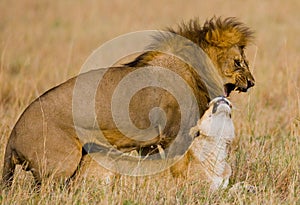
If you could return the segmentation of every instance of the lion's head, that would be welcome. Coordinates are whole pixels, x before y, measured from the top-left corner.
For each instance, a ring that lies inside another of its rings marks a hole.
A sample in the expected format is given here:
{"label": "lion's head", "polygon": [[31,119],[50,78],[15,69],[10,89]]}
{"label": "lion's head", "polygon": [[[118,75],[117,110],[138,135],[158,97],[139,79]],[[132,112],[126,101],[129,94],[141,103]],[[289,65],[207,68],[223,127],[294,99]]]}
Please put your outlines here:
{"label": "lion's head", "polygon": [[247,27],[236,19],[232,17],[224,19],[214,17],[201,25],[198,20],[191,20],[190,22],[181,24],[178,29],[169,29],[169,31],[180,35],[192,41],[200,46],[208,55],[214,64],[223,80],[224,90],[224,94],[228,97],[233,90],[245,92],[251,87],[254,86],[255,81],[249,69],[249,64],[244,51],[246,47],[253,39],[253,32]]}

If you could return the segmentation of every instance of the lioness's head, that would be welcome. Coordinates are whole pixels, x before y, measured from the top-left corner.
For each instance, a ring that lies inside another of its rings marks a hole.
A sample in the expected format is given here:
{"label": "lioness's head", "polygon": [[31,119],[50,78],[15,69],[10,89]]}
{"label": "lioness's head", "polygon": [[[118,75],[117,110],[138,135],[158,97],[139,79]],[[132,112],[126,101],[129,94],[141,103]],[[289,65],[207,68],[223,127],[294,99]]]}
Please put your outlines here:
{"label": "lioness's head", "polygon": [[206,137],[224,138],[230,141],[234,138],[234,126],[232,121],[231,116],[232,105],[230,101],[224,97],[216,97],[209,103],[209,107],[201,118],[197,123],[197,125],[190,130],[190,136],[195,137],[202,135]]}
{"label": "lioness's head", "polygon": [[223,19],[214,17],[201,25],[198,20],[191,20],[188,24],[183,24],[176,30],[170,29],[170,31],[178,34],[193,41],[193,42],[198,44],[208,55],[214,64],[223,80],[224,89],[224,93],[227,97],[233,90],[245,92],[251,87],[254,86],[255,81],[249,69],[249,64],[244,51],[246,47],[253,39],[253,32],[242,23],[235,18],[229,18]]}

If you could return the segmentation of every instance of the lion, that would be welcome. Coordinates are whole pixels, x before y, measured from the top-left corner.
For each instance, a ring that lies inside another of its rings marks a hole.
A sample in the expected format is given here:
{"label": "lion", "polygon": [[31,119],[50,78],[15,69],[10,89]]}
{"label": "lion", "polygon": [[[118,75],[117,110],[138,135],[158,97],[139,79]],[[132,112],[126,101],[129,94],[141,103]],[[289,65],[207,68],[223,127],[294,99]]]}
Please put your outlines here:
{"label": "lion", "polygon": [[[211,99],[219,95],[229,96],[232,91],[247,92],[250,87],[254,86],[255,80],[249,69],[249,64],[245,54],[245,48],[253,39],[253,31],[235,18],[231,17],[224,19],[214,17],[201,25],[197,19],[180,25],[175,29],[168,29],[169,33],[179,36],[190,41],[183,44],[171,35],[158,36],[150,51],[146,51],[132,61],[122,65],[107,68],[105,74],[102,68],[89,71],[74,77],[42,94],[27,107],[19,118],[11,132],[5,151],[2,181],[9,186],[12,182],[15,166],[20,165],[27,171],[31,171],[37,183],[50,176],[57,180],[67,180],[73,177],[76,173],[83,157],[83,145],[96,139],[106,146],[111,146],[122,152],[128,152],[136,150],[145,156],[154,153],[158,153],[157,146],[165,150],[169,149],[172,157],[184,154],[191,142],[187,134],[177,137],[180,130],[180,125],[186,110],[180,113],[180,106],[174,96],[162,88],[155,86],[145,87],[133,95],[129,105],[130,122],[138,129],[143,130],[153,125],[151,139],[134,138],[125,134],[119,130],[112,112],[112,102],[114,91],[123,78],[134,72],[151,67],[164,68],[164,74],[169,73],[185,82],[189,88],[181,92],[183,96],[187,91],[192,92],[193,100],[190,104],[192,113],[189,119],[189,126],[192,127],[208,108],[207,106]],[[153,68],[142,80],[147,80],[159,73],[159,69]],[[152,122],[149,116],[154,107],[165,112],[161,115],[153,115]],[[172,83],[174,79],[169,77],[158,80]],[[208,61],[200,52],[206,54],[212,65],[203,61]],[[191,43],[200,49],[189,50]],[[95,104],[91,102],[89,96],[95,95]],[[89,107],[95,107],[95,113],[90,112]],[[165,124],[160,123],[162,118],[167,118]],[[181,89],[182,87],[175,84],[172,88]],[[92,92],[96,83],[97,87],[96,93]],[[195,69],[199,64],[200,75]],[[99,77],[103,77],[98,85]],[[185,54],[178,57],[177,53]],[[181,51],[187,48],[187,52]],[[190,56],[192,60],[187,62]]]}
{"label": "lion", "polygon": [[[229,183],[229,179],[231,175],[231,168],[227,161],[228,148],[235,136],[235,132],[233,122],[231,118],[232,104],[226,97],[216,97],[209,103],[209,107],[204,114],[198,121],[196,125],[190,129],[189,134],[192,139],[192,144],[184,156],[180,160],[172,159],[174,164],[169,168],[163,166],[169,163],[164,162],[171,159],[147,160],[147,157],[143,158],[132,157],[116,152],[108,156],[106,148],[93,143],[88,145],[86,149],[88,151],[84,157],[78,177],[79,179],[92,180],[96,179],[108,184],[119,175],[111,171],[115,170],[112,166],[129,167],[130,170],[137,171],[135,170],[143,171],[154,172],[162,167],[166,170],[161,175],[170,173],[176,178],[188,178],[210,184],[210,191],[213,192],[220,188],[226,188]],[[111,162],[111,170],[102,167],[101,164],[105,160]],[[94,161],[93,158],[98,160],[98,162]],[[136,175],[136,173],[131,174]]]}

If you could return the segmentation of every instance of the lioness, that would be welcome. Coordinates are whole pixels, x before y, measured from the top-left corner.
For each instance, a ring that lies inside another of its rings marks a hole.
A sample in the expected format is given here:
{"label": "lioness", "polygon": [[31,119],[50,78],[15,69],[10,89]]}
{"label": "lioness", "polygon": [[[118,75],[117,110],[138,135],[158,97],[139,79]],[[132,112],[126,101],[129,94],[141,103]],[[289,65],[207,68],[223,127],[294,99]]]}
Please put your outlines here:
{"label": "lioness", "polygon": [[[186,49],[185,45],[169,42],[167,37],[156,42],[157,47],[163,47],[163,50],[146,51],[133,61],[121,66],[108,68],[98,85],[94,104],[96,117],[92,119],[85,108],[92,105],[85,97],[93,88],[93,84],[103,73],[102,69],[93,70],[75,77],[47,91],[31,103],[22,114],[15,125],[9,138],[5,153],[3,172],[3,181],[9,185],[12,181],[15,166],[20,163],[25,170],[31,171],[36,181],[41,182],[42,178],[51,175],[56,179],[68,179],[75,174],[82,157],[82,143],[78,136],[78,132],[87,137],[97,138],[100,134],[94,125],[98,125],[107,143],[121,151],[141,150],[143,155],[158,152],[152,145],[159,145],[164,149],[168,149],[172,143],[176,140],[176,149],[181,149],[181,145],[188,139],[176,137],[180,129],[180,123],[183,115],[180,111],[180,106],[173,95],[158,87],[148,87],[141,90],[133,96],[128,108],[131,121],[138,129],[146,129],[152,124],[147,115],[153,108],[158,107],[164,111],[167,122],[162,126],[158,123],[154,130],[157,136],[150,140],[138,140],[125,135],[117,128],[112,114],[111,103],[114,91],[123,78],[136,71],[148,66],[159,66],[181,78],[185,81],[197,102],[192,105],[197,108],[200,117],[205,111],[210,100],[219,95],[229,96],[230,92],[234,90],[245,92],[254,85],[254,79],[250,71],[244,51],[246,47],[253,38],[253,32],[235,18],[212,18],[202,25],[196,20],[192,20],[187,24],[182,24],[177,30],[169,29],[171,33],[177,34],[191,41],[204,51],[213,63],[213,74],[200,76],[190,64],[173,55],[165,54],[165,50],[181,54],[181,49]],[[74,126],[74,102],[73,98],[74,88],[79,78],[81,83],[77,97],[76,102],[80,104],[80,109],[75,109],[77,117],[76,124]],[[195,58],[193,62],[197,66],[204,60]],[[187,56],[198,56],[195,52],[186,52]],[[215,83],[217,78],[222,80],[222,87]],[[192,119],[192,123],[196,124],[197,118],[196,114]],[[185,152],[187,145],[180,152]],[[174,79],[164,79],[170,82]],[[154,73],[148,75],[149,79]]]}
{"label": "lioness", "polygon": [[[223,97],[217,97],[210,102],[208,109],[197,123],[197,125],[191,128],[189,133],[193,141],[187,153],[178,161],[169,169],[174,177],[194,177],[191,179],[199,181],[206,182],[210,185],[210,190],[214,191],[220,188],[226,188],[229,182],[229,178],[231,175],[231,167],[226,163],[228,145],[231,143],[235,136],[233,123],[231,117],[231,110],[232,106],[230,101]],[[116,152],[110,155],[107,155],[108,151],[107,148],[94,144],[89,144],[87,150],[89,155],[85,155],[80,168],[79,177],[86,179],[101,179],[105,182],[109,181],[115,176],[113,172],[104,168],[99,165],[102,161],[106,160],[110,161],[112,170],[114,170],[113,166],[118,166],[124,169],[126,168],[136,172],[137,170],[147,172],[155,172],[155,169],[158,170],[166,164],[164,160],[147,160],[147,157],[145,158],[130,157]],[[100,163],[92,160],[91,156],[96,158]],[[130,173],[134,175],[136,173]]]}
{"label": "lioness", "polygon": [[[234,126],[231,117],[231,110],[232,106],[230,101],[223,97],[217,97],[210,102],[209,108],[197,123],[197,125],[191,128],[190,133],[191,136],[195,137],[191,147],[183,159],[170,169],[175,175],[182,172],[182,170],[187,170],[188,164],[192,162],[196,169],[195,175],[197,175],[197,171],[202,172],[203,177],[210,185],[210,189],[213,191],[219,188],[226,188],[229,182],[229,178],[231,175],[231,168],[226,162],[228,147],[235,137]],[[181,167],[177,165],[181,163]]]}

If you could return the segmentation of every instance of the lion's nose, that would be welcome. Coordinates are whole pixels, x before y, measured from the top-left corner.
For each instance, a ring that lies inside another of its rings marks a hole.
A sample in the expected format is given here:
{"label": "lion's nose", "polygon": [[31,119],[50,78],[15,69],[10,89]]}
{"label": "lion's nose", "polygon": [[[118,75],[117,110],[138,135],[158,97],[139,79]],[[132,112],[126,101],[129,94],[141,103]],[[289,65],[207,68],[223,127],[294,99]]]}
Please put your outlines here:
{"label": "lion's nose", "polygon": [[252,80],[248,80],[247,83],[247,87],[249,88],[254,86],[255,84],[256,83]]}

